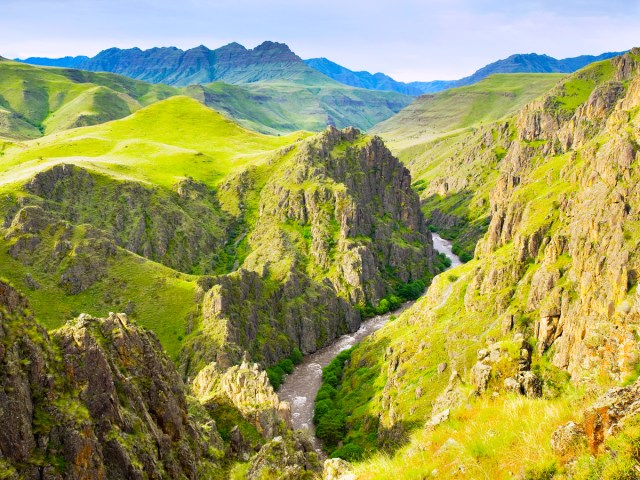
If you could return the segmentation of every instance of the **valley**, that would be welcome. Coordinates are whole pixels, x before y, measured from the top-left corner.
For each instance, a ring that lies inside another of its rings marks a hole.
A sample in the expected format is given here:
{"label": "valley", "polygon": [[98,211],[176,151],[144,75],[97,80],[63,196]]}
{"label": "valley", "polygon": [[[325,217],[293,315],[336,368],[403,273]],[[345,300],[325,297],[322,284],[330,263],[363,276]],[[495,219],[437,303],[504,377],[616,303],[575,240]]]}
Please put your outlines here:
{"label": "valley", "polygon": [[305,62],[283,43],[265,42],[250,50],[235,42],[220,48],[106,49],[96,56],[30,59],[39,66],[0,58],[0,424],[0,478],[61,480],[100,479],[301,479],[352,480],[450,478],[615,480],[638,478],[640,433],[640,297],[637,290],[640,265],[640,50],[556,60],[539,54],[513,55],[437,91],[420,96],[420,82],[400,83],[385,75],[354,72],[327,60]]}
{"label": "valley", "polygon": [[[410,307],[413,302],[408,302],[392,312],[369,319],[364,321],[356,332],[339,337],[330,345],[310,355],[305,356],[301,364],[295,367],[295,370],[284,378],[283,383],[278,393],[280,400],[288,402],[291,406],[292,427],[297,430],[307,431],[314,435],[313,418],[314,400],[322,383],[322,369],[327,366],[340,352],[353,347],[366,338],[372,335],[386,324],[392,317],[394,318]],[[451,248],[447,241],[433,233],[433,240],[434,250],[446,256],[451,261],[451,268],[462,264],[457,256],[451,252]],[[319,440],[314,437],[316,448],[321,450]]]}

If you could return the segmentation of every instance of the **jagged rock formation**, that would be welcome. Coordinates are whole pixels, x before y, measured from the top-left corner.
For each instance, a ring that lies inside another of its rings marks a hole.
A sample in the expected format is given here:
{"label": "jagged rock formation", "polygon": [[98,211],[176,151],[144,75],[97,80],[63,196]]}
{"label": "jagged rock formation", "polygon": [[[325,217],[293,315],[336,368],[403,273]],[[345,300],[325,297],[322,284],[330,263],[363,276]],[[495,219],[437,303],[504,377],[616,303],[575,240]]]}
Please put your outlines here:
{"label": "jagged rock formation", "polygon": [[[631,332],[638,321],[635,298],[629,294],[636,282],[637,258],[633,226],[638,217],[638,203],[635,176],[637,133],[634,129],[635,120],[631,113],[640,102],[638,50],[581,73],[559,86],[555,92],[525,108],[515,120],[516,137],[508,148],[491,199],[492,220],[487,234],[477,247],[478,258],[490,258],[492,252],[503,251],[507,262],[480,268],[471,283],[474,290],[485,294],[523,281],[531,286],[524,310],[510,309],[509,314],[530,316],[535,323],[533,331],[540,354],[553,346],[552,356],[554,364],[569,371],[576,379],[601,371],[620,381],[636,360],[638,346]],[[591,90],[581,92],[585,102],[575,105],[565,98],[578,82],[590,82]],[[524,192],[533,193],[545,183],[557,192],[547,196],[544,204],[528,198]],[[546,179],[532,177],[541,155],[547,163]],[[482,307],[468,291],[466,307],[475,310]],[[535,261],[535,272],[525,272],[528,261]]]}
{"label": "jagged rock formation", "polygon": [[283,436],[276,437],[264,446],[252,460],[247,476],[248,480],[259,480],[265,478],[276,478],[284,480],[291,480],[313,478],[322,471],[322,465],[311,441],[300,432],[296,432]]}
{"label": "jagged rock formation", "polygon": [[291,427],[290,406],[287,402],[280,402],[271,385],[264,370],[260,370],[255,363],[251,364],[245,359],[242,364],[231,367],[224,371],[219,370],[215,363],[210,364],[201,370],[193,381],[194,394],[205,407],[215,408],[217,402],[229,402],[240,411],[244,418],[256,428],[260,434],[266,438],[270,439],[277,435],[285,433],[287,429]]}
{"label": "jagged rock formation", "polygon": [[[490,401],[509,406],[531,401],[504,394],[512,392],[543,400],[563,397],[570,381],[597,390],[598,383],[614,384],[629,378],[640,358],[640,346],[636,332],[640,319],[638,294],[640,199],[637,188],[640,132],[638,128],[638,107],[640,103],[640,50],[634,49],[630,53],[589,67],[565,79],[549,93],[525,107],[515,117],[480,129],[467,141],[479,155],[457,160],[471,169],[479,169],[476,178],[486,178],[487,209],[491,219],[488,230],[478,244],[473,261],[435,279],[428,293],[401,317],[354,351],[335,403],[356,395],[366,399],[366,406],[349,404],[350,412],[344,412],[349,431],[344,440],[367,448],[400,446],[409,436],[407,429],[417,424],[433,428],[447,409],[445,401],[435,403],[439,396],[455,392],[437,367],[443,361],[459,372],[465,382],[457,387],[462,403],[469,402],[475,408],[490,411]],[[635,412],[633,390],[614,391],[588,415],[584,428],[599,446],[621,410]],[[556,437],[557,452],[566,452],[575,439],[575,429],[570,428]],[[484,167],[478,161],[482,151],[494,159]],[[402,450],[418,462],[420,448]],[[418,438],[439,442],[437,434],[422,433]],[[488,392],[478,400],[468,397],[472,392]]]}
{"label": "jagged rock formation", "polygon": [[[397,285],[429,277],[433,268],[431,242],[420,208],[417,195],[411,190],[409,173],[389,152],[378,138],[367,138],[354,129],[338,130],[331,128],[324,133],[300,145],[294,153],[286,153],[260,191],[255,222],[246,238],[250,251],[237,272],[203,281],[202,286],[207,292],[203,304],[203,334],[184,354],[181,362],[187,373],[204,362],[214,360],[224,367],[238,361],[242,351],[246,350],[256,359],[269,364],[289,354],[294,346],[304,353],[313,352],[340,334],[358,329],[360,316],[353,306],[377,303]],[[241,193],[234,208],[240,212],[246,209],[246,190],[253,188],[249,173],[230,180],[234,188],[221,187],[222,191],[235,190]]]}
{"label": "jagged rock formation", "polygon": [[106,319],[96,319],[85,315],[69,323],[50,337],[34,321],[23,298],[8,285],[0,282],[0,378],[4,387],[0,396],[0,412],[3,427],[0,432],[0,463],[6,478],[84,479],[119,478],[198,478],[212,474],[218,468],[214,450],[224,448],[213,423],[197,422],[189,412],[183,385],[172,363],[164,354],[156,337],[131,323],[124,314],[112,315]]}
{"label": "jagged rock formation", "polygon": [[[32,208],[25,205],[35,204],[51,214],[51,218],[59,218],[76,225],[86,223],[105,231],[106,237],[122,248],[180,271],[199,273],[211,273],[218,267],[217,256],[224,245],[231,225],[230,219],[221,209],[214,194],[206,185],[187,179],[175,186],[175,191],[157,188],[150,188],[140,183],[128,181],[120,182],[73,165],[62,164],[37,174],[25,185],[25,190],[32,196],[21,199],[22,208]],[[25,214],[22,210],[17,212],[13,224],[23,223],[19,218]]]}

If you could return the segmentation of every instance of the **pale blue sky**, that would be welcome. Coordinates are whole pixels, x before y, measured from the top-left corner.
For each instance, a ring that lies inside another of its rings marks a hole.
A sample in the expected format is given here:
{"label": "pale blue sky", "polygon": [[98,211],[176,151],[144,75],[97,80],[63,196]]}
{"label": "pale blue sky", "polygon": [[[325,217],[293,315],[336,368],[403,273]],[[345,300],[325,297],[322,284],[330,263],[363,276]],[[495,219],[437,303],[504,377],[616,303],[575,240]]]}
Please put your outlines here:
{"label": "pale blue sky", "polygon": [[400,80],[426,80],[459,78],[490,62],[514,53],[546,53],[558,58],[623,50],[640,45],[640,0],[402,0],[384,1],[368,0],[91,0],[0,0],[0,55],[10,58],[32,56],[94,55],[100,50],[114,46],[125,48],[132,47],[174,46],[188,48],[203,44],[213,49],[235,40],[250,49],[265,40],[285,42],[303,58],[324,56],[354,70],[382,71]]}

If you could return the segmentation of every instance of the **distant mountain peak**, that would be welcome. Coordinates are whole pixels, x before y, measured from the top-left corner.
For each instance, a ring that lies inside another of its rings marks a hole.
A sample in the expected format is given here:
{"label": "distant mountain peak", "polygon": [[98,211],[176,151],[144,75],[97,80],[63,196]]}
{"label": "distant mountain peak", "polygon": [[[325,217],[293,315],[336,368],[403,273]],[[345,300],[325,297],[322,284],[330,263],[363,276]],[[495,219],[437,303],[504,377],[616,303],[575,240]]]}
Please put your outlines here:
{"label": "distant mountain peak", "polygon": [[438,80],[427,82],[416,82],[406,83],[397,81],[383,73],[372,74],[366,71],[355,72],[331,61],[324,57],[305,60],[306,64],[333,79],[337,81],[354,87],[378,90],[392,91],[412,95],[418,95],[437,92],[452,88],[474,84],[483,79],[495,73],[571,73],[591,63],[620,55],[625,52],[609,52],[596,56],[586,55],[558,60],[546,54],[529,53],[525,54],[515,54],[482,67],[470,76],[457,80]]}
{"label": "distant mountain peak", "polygon": [[203,44],[184,51],[176,47],[155,47],[144,50],[137,47],[125,49],[113,47],[102,51],[92,58],[82,57],[71,57],[63,59],[29,58],[23,62],[44,66],[53,66],[73,68],[84,70],[110,72],[153,83],[164,83],[175,86],[183,86],[221,81],[238,84],[272,80],[288,80],[311,81],[317,83],[325,83],[330,80],[304,64],[302,60],[286,44],[272,41],[266,41],[250,50],[235,41],[212,51]]}

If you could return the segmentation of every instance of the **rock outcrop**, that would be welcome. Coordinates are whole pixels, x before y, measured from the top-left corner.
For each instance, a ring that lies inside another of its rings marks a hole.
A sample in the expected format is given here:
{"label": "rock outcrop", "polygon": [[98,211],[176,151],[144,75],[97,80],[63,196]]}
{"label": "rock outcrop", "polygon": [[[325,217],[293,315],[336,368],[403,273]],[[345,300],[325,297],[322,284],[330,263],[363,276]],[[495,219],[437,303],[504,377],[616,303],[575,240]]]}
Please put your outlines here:
{"label": "rock outcrop", "polygon": [[197,422],[190,415],[182,381],[154,335],[137,327],[122,314],[112,314],[106,319],[97,319],[84,315],[55,332],[51,338],[35,323],[23,298],[9,286],[0,282],[0,380],[4,386],[0,398],[0,414],[3,427],[0,431],[0,451],[6,478],[74,479],[177,478],[200,478],[213,473],[218,467],[215,451],[224,447],[213,423]]}
{"label": "rock outcrop", "polygon": [[257,364],[249,362],[245,359],[241,364],[229,368],[224,371],[219,370],[215,363],[209,365],[200,371],[193,382],[194,393],[198,399],[205,407],[215,409],[217,402],[229,402],[242,414],[244,418],[256,428],[260,434],[266,438],[272,438],[277,435],[283,434],[291,427],[290,406],[285,402],[280,402],[271,385],[264,370],[260,370]]}
{"label": "rock outcrop", "polygon": [[[133,181],[118,181],[73,165],[61,164],[35,175],[25,186],[25,190],[31,195],[23,199],[23,203],[35,204],[48,213],[48,217],[60,219],[75,225],[88,224],[100,230],[104,238],[132,252],[183,272],[212,273],[218,267],[217,255],[226,242],[228,231],[232,225],[232,219],[222,211],[215,195],[207,186],[188,179],[182,181],[171,190],[158,187],[154,188]],[[16,214],[13,224],[23,224],[24,208],[38,208],[25,207]]]}
{"label": "rock outcrop", "polygon": [[278,478],[284,480],[296,480],[302,478],[312,478],[322,472],[322,465],[311,441],[299,432],[276,437],[265,445],[251,461],[247,476],[248,480],[259,480],[265,478]]}
{"label": "rock outcrop", "polygon": [[[379,138],[367,138],[354,129],[338,130],[330,128],[325,132],[299,145],[295,151],[287,151],[273,161],[275,167],[269,179],[260,190],[255,222],[246,234],[248,254],[236,272],[201,281],[204,291],[202,333],[184,351],[180,361],[188,376],[213,360],[222,368],[239,362],[243,351],[248,351],[253,359],[269,365],[290,354],[294,347],[306,354],[314,352],[338,336],[358,329],[361,318],[355,306],[375,305],[398,286],[410,282],[430,279],[433,269],[431,239],[421,212],[418,197],[411,188],[409,172],[386,148]],[[226,204],[226,208],[248,217],[248,191],[257,188],[250,171],[229,180],[235,187],[221,186],[221,192],[236,191],[238,202]]]}

